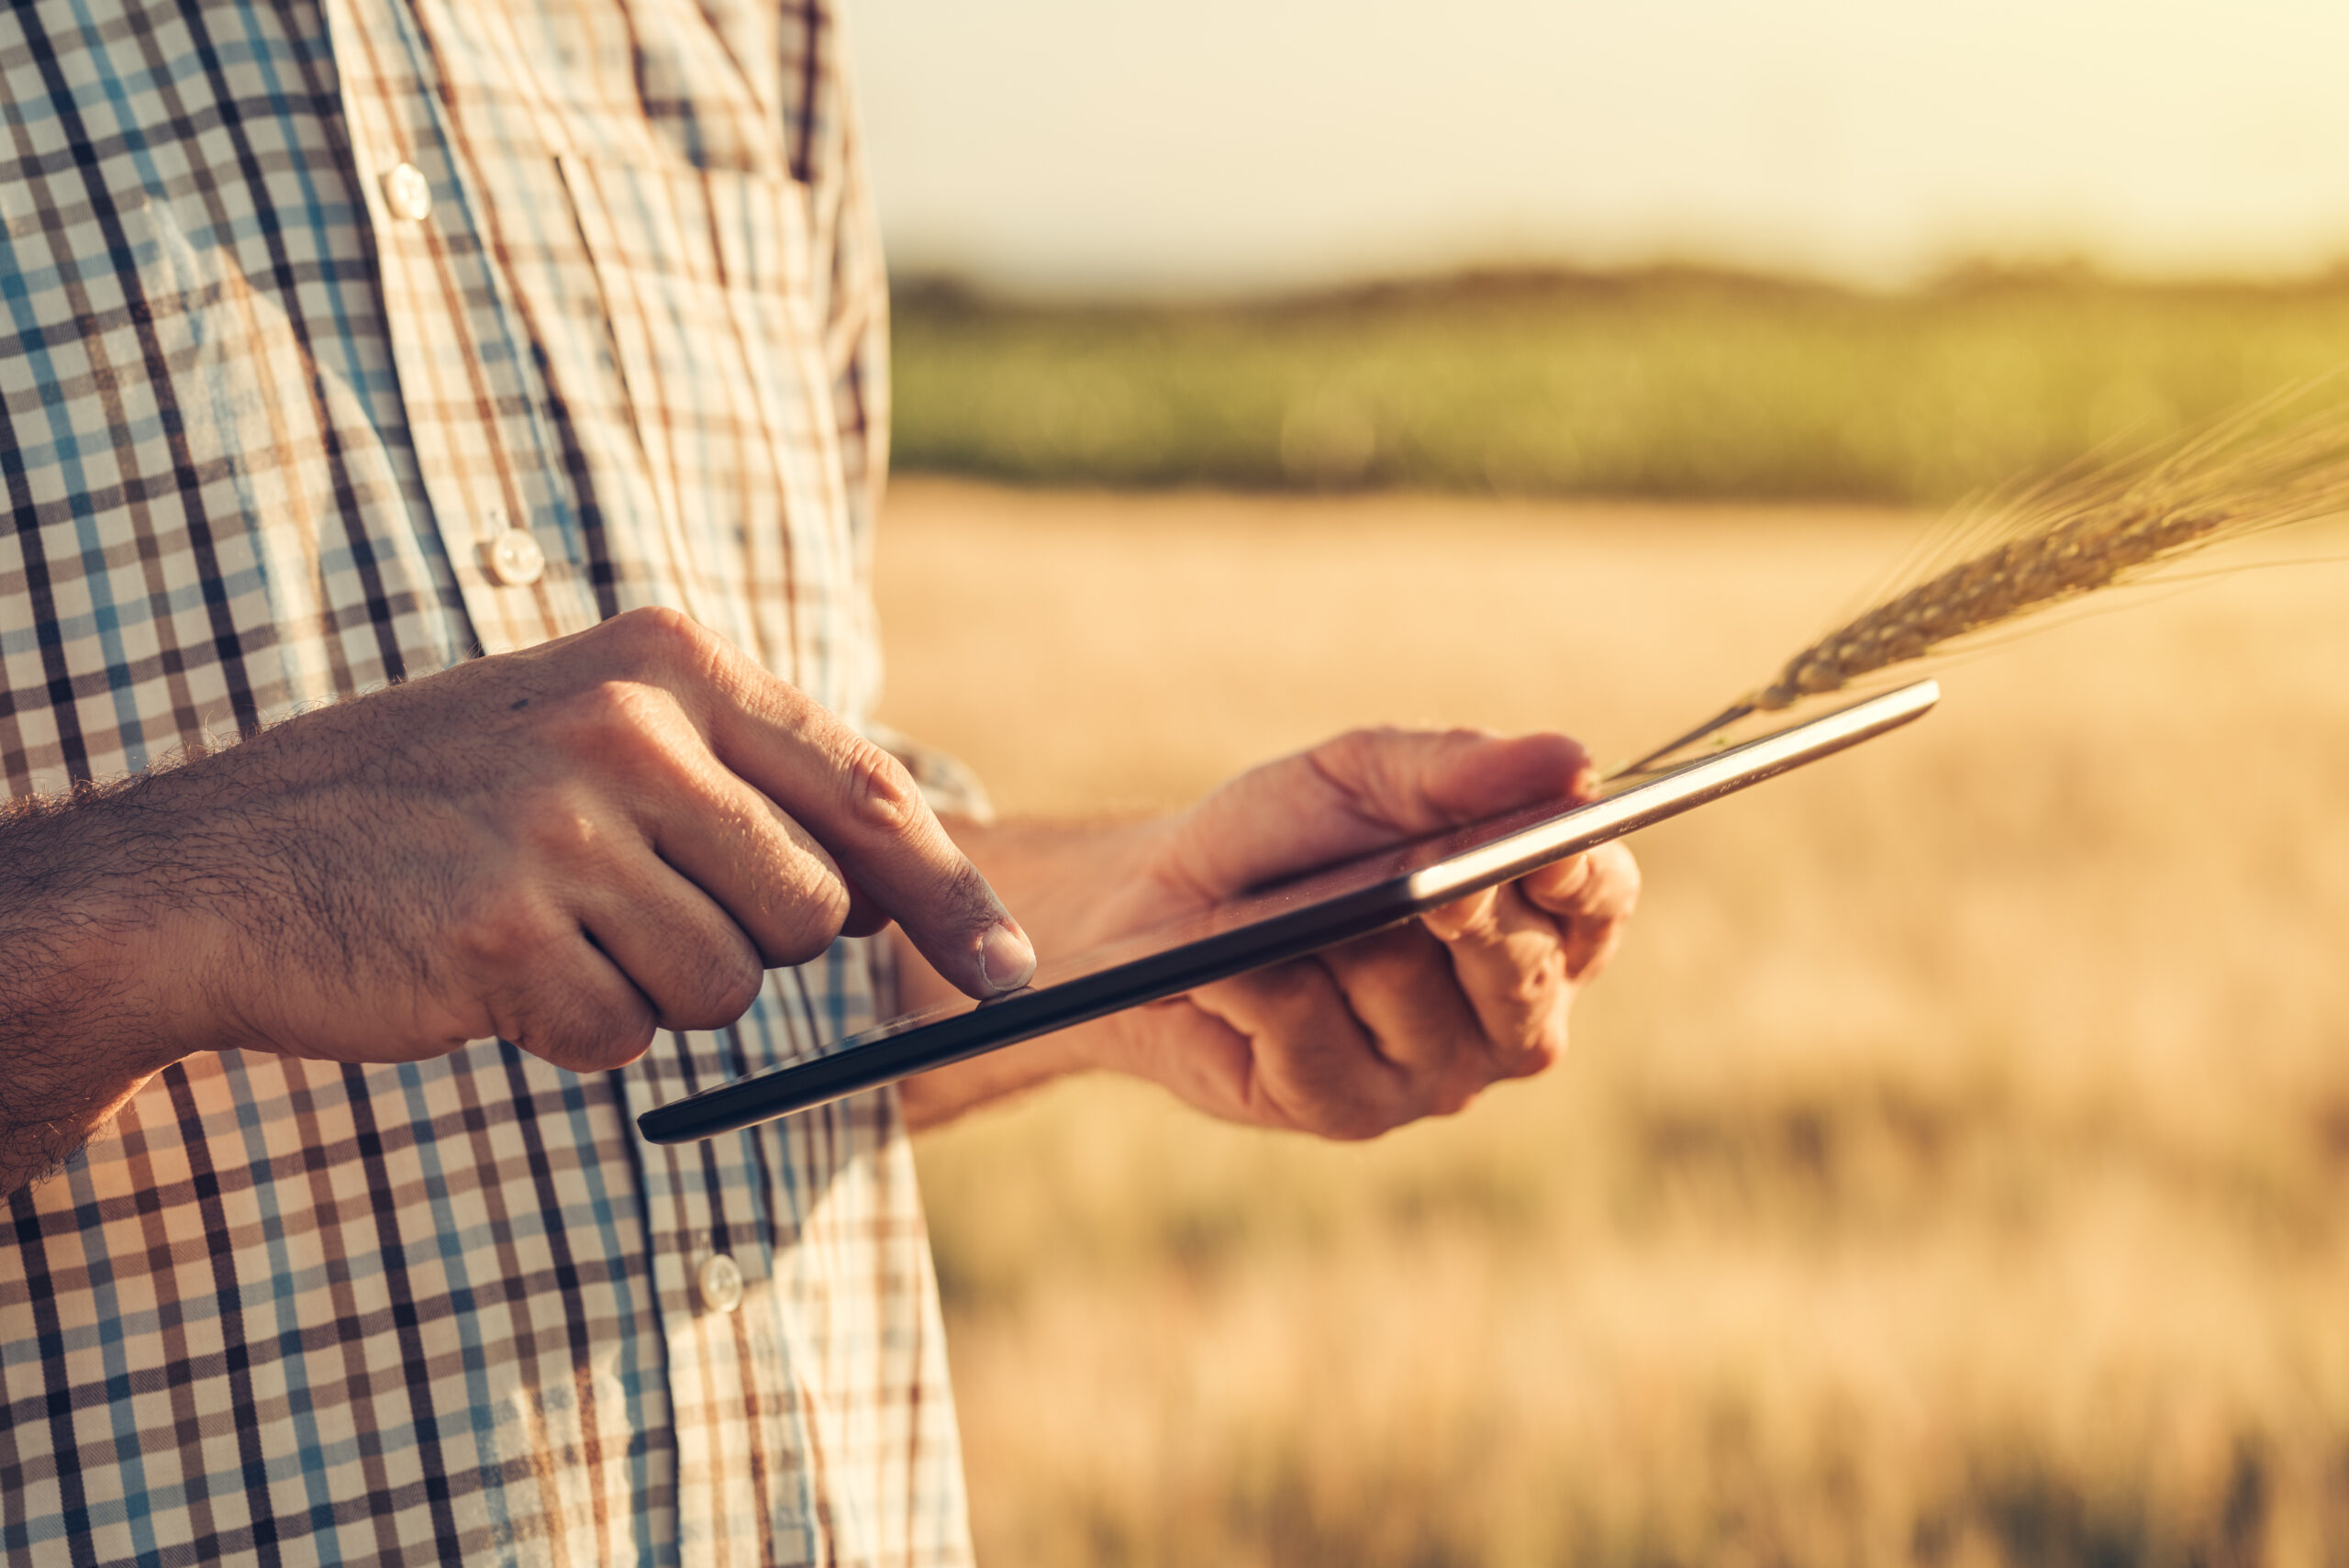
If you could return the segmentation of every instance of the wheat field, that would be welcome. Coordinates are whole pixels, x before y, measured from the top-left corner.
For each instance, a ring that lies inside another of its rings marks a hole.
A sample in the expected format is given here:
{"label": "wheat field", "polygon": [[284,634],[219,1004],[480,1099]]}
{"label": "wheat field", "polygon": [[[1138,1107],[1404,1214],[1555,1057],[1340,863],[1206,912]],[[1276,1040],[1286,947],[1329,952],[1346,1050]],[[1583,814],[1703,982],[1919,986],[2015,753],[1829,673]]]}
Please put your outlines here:
{"label": "wheat field", "polygon": [[[981,1553],[996,1568],[1089,1564],[2349,1563],[2349,564],[2239,573],[2026,639],[1943,671],[1944,707],[1912,729],[1640,836],[1646,903],[1615,969],[1578,1007],[1574,1053],[1547,1078],[1496,1090],[1461,1118],[1344,1148],[1211,1126],[1141,1085],[1078,1081],[921,1140]],[[1370,720],[1567,728],[1606,757],[1629,757],[1717,708],[1876,587],[1926,521],[1902,513],[1368,497],[1341,500],[1031,494],[922,481],[892,491],[879,567],[890,720],[975,764],[1008,813],[1097,813],[1176,804],[1247,762]],[[2288,539],[2288,552],[2349,556],[2349,534]]]}

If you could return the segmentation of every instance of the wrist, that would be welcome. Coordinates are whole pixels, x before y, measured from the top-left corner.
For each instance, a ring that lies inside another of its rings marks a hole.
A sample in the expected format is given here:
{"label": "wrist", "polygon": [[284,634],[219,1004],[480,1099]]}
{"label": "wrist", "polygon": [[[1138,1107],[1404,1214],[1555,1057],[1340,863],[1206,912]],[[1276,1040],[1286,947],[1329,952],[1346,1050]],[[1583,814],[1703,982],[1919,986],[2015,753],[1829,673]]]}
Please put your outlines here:
{"label": "wrist", "polygon": [[85,795],[71,803],[20,804],[0,820],[0,1193],[13,1190],[56,1168],[154,1073],[194,1049],[202,963],[194,924],[182,917],[167,888],[141,888],[135,858],[122,854],[124,835],[105,795]]}
{"label": "wrist", "polygon": [[9,956],[0,966],[0,1050],[57,1061],[70,1055],[80,1068],[142,1077],[193,1051],[223,1043],[211,983],[225,966],[225,928],[208,909],[216,893],[188,865],[189,845],[204,837],[157,799],[149,779],[123,790],[17,807],[0,828],[0,946]]}

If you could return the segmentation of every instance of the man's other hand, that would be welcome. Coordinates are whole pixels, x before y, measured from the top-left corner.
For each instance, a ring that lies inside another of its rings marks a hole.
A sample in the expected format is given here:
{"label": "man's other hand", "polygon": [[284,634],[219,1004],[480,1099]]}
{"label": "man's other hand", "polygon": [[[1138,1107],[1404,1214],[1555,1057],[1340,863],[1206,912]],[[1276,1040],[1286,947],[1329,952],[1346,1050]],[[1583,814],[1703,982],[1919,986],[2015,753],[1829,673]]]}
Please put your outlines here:
{"label": "man's other hand", "polygon": [[[1367,1138],[1421,1117],[1455,1113],[1490,1084],[1542,1071],[1564,1051],[1571,1000],[1609,958],[1639,892],[1637,865],[1625,847],[1611,843],[1407,923],[1301,960],[1218,984],[1135,1014],[1110,1040],[1122,1066],[1164,1084],[1187,1101],[1227,1118],[1343,1138]],[[1420,733],[1359,731],[1241,776],[1170,823],[1135,901],[1166,918],[1283,876],[1544,799],[1587,798],[1596,782],[1582,747],[1556,735],[1505,740],[1472,732]]]}
{"label": "man's other hand", "polygon": [[[909,1118],[922,1126],[1061,1072],[1100,1066],[1158,1081],[1192,1104],[1228,1119],[1350,1139],[1367,1138],[1423,1116],[1454,1113],[1491,1083],[1542,1071],[1564,1051],[1571,1000],[1608,962],[1637,897],[1640,873],[1628,849],[1612,843],[1354,942],[926,1075],[906,1086]],[[1472,731],[1360,731],[1243,774],[1176,817],[1070,840],[1039,828],[974,829],[965,840],[1035,919],[1047,951],[1069,951],[1178,918],[1256,885],[1538,801],[1586,799],[1597,782],[1582,747],[1556,734],[1504,739]]]}

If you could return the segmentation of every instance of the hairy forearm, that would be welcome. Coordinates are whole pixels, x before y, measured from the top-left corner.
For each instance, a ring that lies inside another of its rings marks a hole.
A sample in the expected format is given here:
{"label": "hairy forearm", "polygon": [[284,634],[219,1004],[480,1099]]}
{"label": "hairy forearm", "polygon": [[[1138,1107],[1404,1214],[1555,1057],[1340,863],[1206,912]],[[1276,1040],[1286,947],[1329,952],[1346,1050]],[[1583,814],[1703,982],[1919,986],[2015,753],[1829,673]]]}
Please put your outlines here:
{"label": "hairy forearm", "polygon": [[11,1192],[51,1171],[105,1123],[148,1076],[186,1051],[163,997],[168,972],[182,966],[177,917],[188,891],[168,873],[169,862],[186,850],[169,807],[156,798],[150,779],[62,796],[18,801],[0,809],[0,1193]]}

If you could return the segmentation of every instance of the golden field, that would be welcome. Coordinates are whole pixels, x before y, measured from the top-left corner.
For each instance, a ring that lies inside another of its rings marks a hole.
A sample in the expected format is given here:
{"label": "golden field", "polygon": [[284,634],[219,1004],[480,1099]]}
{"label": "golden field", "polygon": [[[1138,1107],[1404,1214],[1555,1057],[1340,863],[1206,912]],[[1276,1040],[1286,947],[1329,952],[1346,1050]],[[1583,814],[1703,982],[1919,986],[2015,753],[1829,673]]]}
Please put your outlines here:
{"label": "golden field", "polygon": [[[922,1141],[982,1556],[996,1568],[1089,1564],[2349,1563],[2349,565],[2244,572],[2034,637],[1943,671],[1944,707],[1915,728],[1640,836],[1649,890],[1631,943],[1577,1011],[1575,1053],[1547,1078],[1498,1089],[1459,1118],[1342,1148],[1209,1125],[1141,1085],[1080,1081]],[[1096,812],[1177,804],[1246,763],[1364,721],[1564,728],[1620,758],[1711,712],[1874,587],[1925,523],[1907,514],[1381,497],[1337,500],[1027,494],[922,481],[892,491],[879,570],[893,722],[969,760],[1011,813]],[[2349,555],[2349,537],[2301,538],[2288,551]]]}

